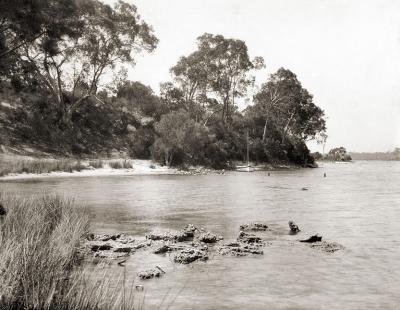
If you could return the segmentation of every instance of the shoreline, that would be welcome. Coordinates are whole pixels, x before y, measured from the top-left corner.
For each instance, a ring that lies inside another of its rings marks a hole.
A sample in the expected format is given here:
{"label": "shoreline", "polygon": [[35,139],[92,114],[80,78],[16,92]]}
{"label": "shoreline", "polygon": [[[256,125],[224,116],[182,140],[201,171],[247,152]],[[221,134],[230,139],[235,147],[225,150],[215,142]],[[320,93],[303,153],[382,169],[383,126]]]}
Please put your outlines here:
{"label": "shoreline", "polygon": [[[52,178],[73,177],[117,176],[150,175],[174,175],[185,174],[185,172],[178,169],[159,165],[150,160],[128,160],[133,168],[113,168],[109,167],[95,168],[89,166],[86,168],[79,171],[74,171],[70,172],[64,171],[56,171],[45,173],[12,173],[0,177],[0,181],[6,181],[30,179]],[[106,163],[114,160],[102,160]],[[86,166],[88,161],[82,161]]]}
{"label": "shoreline", "polygon": [[[201,166],[175,167],[171,167],[163,166],[151,160],[145,159],[134,159],[114,158],[112,159],[78,160],[82,165],[81,170],[65,171],[55,171],[38,173],[28,172],[15,172],[0,176],[0,182],[5,181],[38,179],[76,177],[91,177],[122,176],[158,175],[195,175],[224,174],[227,172],[241,172],[234,168],[218,170]],[[254,165],[255,171],[275,171],[300,169],[303,167],[289,163],[268,163],[263,165]],[[111,167],[112,162],[118,161],[128,163],[130,167],[123,167],[115,168]],[[102,167],[94,167],[89,164],[95,160],[102,162]],[[59,160],[54,158],[52,159],[42,158],[41,160],[50,162]],[[21,160],[14,158],[14,160],[7,160],[10,162]],[[37,160],[37,157],[32,160]]]}

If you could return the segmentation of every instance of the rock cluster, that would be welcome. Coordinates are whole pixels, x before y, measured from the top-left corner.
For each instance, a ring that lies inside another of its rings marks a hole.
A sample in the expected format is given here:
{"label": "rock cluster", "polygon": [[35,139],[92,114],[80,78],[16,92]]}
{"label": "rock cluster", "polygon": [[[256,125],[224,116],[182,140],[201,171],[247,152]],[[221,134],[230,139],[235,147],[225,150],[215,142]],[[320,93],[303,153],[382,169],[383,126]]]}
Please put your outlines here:
{"label": "rock cluster", "polygon": [[188,264],[193,262],[197,260],[205,261],[209,259],[207,252],[207,251],[199,249],[193,248],[187,248],[183,250],[182,250],[174,257],[174,261],[178,263],[184,264]]}
{"label": "rock cluster", "polygon": [[260,223],[248,223],[246,224],[240,225],[240,230],[245,231],[265,231],[269,228],[268,227],[266,224]]}
{"label": "rock cluster", "polygon": [[167,241],[173,241],[178,242],[189,241],[193,239],[194,235],[197,230],[197,228],[192,225],[189,224],[183,229],[177,232],[156,233],[152,233],[146,236],[147,239],[155,241],[160,241],[158,240]]}
{"label": "rock cluster", "polygon": [[263,254],[262,245],[258,244],[244,244],[237,242],[231,242],[233,243],[228,243],[220,247],[219,251],[222,255],[243,256],[250,254],[262,255]]}

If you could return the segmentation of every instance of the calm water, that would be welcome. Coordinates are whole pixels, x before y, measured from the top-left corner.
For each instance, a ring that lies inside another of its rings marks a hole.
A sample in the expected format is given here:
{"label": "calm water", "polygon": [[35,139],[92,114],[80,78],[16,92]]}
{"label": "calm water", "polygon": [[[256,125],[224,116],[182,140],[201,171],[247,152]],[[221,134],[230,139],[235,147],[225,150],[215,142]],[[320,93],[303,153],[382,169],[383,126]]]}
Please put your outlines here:
{"label": "calm water", "polygon": [[[196,263],[186,266],[174,264],[171,257],[137,252],[128,260],[127,268],[128,277],[133,278],[138,270],[153,268],[156,264],[168,272],[164,277],[144,282],[146,309],[156,309],[166,295],[162,309],[175,299],[171,309],[228,309],[235,308],[258,309],[400,309],[400,162],[357,162],[350,164],[324,164],[321,168],[291,171],[272,172],[268,177],[266,172],[242,173],[229,173],[225,175],[191,176],[149,176],[68,178],[5,182],[0,182],[0,189],[25,195],[36,194],[46,191],[75,197],[78,202],[88,207],[93,216],[92,227],[95,232],[124,232],[136,235],[143,235],[155,229],[179,229],[188,223],[204,227],[229,239],[236,238],[240,223],[252,221],[262,221],[271,225],[276,232],[270,233],[271,245],[264,248],[264,256],[236,258],[215,256],[205,263]],[[294,219],[304,232],[319,232],[325,239],[341,243],[346,249],[333,254],[320,252],[294,241],[302,236],[288,236],[287,225],[288,219]],[[308,187],[309,191],[302,191],[301,187]],[[325,171],[328,178],[322,178]]]}

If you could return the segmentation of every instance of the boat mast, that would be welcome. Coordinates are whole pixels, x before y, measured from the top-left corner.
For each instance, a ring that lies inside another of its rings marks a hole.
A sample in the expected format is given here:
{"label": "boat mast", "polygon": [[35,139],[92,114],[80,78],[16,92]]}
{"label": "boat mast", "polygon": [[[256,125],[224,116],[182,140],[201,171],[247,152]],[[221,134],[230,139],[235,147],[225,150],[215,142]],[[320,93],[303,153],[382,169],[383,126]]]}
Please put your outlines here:
{"label": "boat mast", "polygon": [[251,166],[249,164],[249,134],[247,130],[247,167]]}

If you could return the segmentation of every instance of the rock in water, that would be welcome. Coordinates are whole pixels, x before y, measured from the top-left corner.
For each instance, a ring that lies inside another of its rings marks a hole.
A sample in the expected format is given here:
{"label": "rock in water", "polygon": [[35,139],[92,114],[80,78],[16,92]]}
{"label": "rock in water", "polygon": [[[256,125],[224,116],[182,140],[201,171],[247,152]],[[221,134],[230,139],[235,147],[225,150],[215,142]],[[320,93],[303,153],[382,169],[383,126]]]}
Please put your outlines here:
{"label": "rock in water", "polygon": [[256,243],[262,243],[262,239],[259,237],[253,234],[249,234],[242,231],[241,231],[237,239],[239,243],[240,242],[245,243],[251,243],[249,244]]}
{"label": "rock in water", "polygon": [[7,213],[6,209],[4,208],[2,204],[0,204],[0,216],[5,216]]}
{"label": "rock in water", "polygon": [[289,221],[288,223],[290,230],[291,233],[294,234],[298,233],[300,230],[297,224],[293,221]]}
{"label": "rock in water", "polygon": [[261,249],[262,245],[258,244],[245,244],[236,242],[232,242],[224,245],[219,248],[219,252],[223,255],[241,256],[245,256],[251,254],[261,255],[263,254],[263,250]]}
{"label": "rock in water", "polygon": [[304,240],[300,240],[300,242],[311,243],[320,242],[322,240],[322,236],[320,236],[317,234],[318,235],[314,235],[310,237],[309,238]]}
{"label": "rock in water", "polygon": [[208,232],[204,234],[203,234],[199,237],[199,241],[206,243],[215,243],[222,239],[222,237],[220,236],[215,235],[209,232]]}
{"label": "rock in water", "polygon": [[250,231],[265,231],[269,228],[268,227],[266,224],[260,223],[250,223],[248,224],[244,224],[240,226],[240,230],[245,231],[245,230]]}
{"label": "rock in water", "polygon": [[333,253],[340,250],[343,250],[344,248],[341,244],[334,242],[320,241],[322,242],[316,242],[311,244],[310,247],[313,248],[329,253]]}
{"label": "rock in water", "polygon": [[118,247],[114,249],[114,252],[119,253],[130,253],[132,251],[132,247],[122,246],[123,247]]}
{"label": "rock in water", "polygon": [[204,261],[208,260],[208,256],[206,252],[205,251],[201,251],[193,248],[190,248],[182,250],[178,255],[174,256],[174,261],[178,263],[184,264],[188,264],[197,260],[200,260]]}
{"label": "rock in water", "polygon": [[91,246],[91,250],[95,252],[100,251],[107,251],[111,249],[113,247],[109,244],[94,244],[92,245]]}
{"label": "rock in water", "polygon": [[138,277],[142,279],[150,279],[155,277],[159,277],[164,273],[159,269],[149,269],[144,271],[138,272]]}

